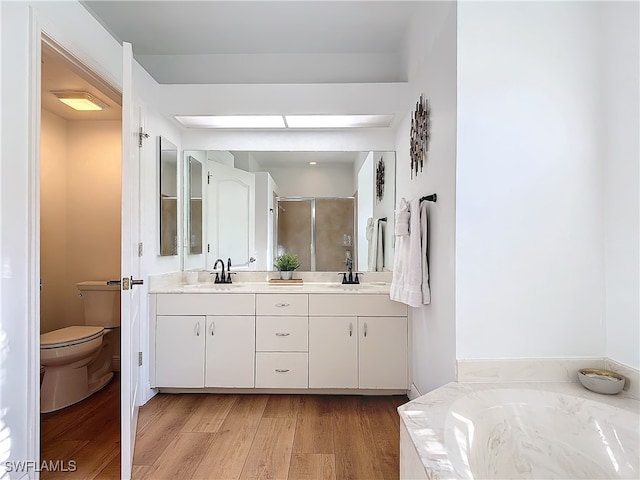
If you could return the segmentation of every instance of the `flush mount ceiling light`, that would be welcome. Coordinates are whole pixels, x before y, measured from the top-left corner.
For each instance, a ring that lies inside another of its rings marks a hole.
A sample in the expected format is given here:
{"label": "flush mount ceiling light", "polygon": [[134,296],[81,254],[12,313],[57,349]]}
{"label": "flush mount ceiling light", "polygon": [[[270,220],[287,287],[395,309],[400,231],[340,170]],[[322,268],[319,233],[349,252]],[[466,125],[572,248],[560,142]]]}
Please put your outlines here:
{"label": "flush mount ceiling light", "polygon": [[387,114],[383,115],[378,114],[374,115],[286,115],[285,118],[289,128],[384,128],[389,127],[393,118],[393,114]]}
{"label": "flush mount ceiling light", "polygon": [[98,111],[108,107],[106,103],[87,92],[79,91],[52,91],[51,93],[55,95],[60,101],[72,108],[79,111]]}
{"label": "flush mount ceiling light", "polygon": [[241,129],[264,128],[285,128],[285,124],[282,116],[278,115],[216,115],[212,116],[176,116],[174,117],[186,127],[195,128],[222,128]]}
{"label": "flush mount ceiling light", "polygon": [[317,165],[317,162],[315,161],[311,161],[310,160],[309,165]]}
{"label": "flush mount ceiling light", "polygon": [[192,116],[176,115],[175,118],[187,128],[252,129],[270,128],[275,129],[297,128],[318,129],[355,128],[388,128],[394,118],[394,114],[376,114],[374,115],[212,115]]}

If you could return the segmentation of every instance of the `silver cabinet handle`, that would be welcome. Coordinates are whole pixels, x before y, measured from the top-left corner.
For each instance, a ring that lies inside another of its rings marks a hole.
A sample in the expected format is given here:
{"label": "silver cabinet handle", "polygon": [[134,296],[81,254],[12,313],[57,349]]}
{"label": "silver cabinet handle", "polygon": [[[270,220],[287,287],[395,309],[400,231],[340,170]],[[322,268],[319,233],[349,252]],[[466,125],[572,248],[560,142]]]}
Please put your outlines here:
{"label": "silver cabinet handle", "polygon": [[210,335],[213,336],[215,335],[215,324],[212,320],[210,327]]}
{"label": "silver cabinet handle", "polygon": [[290,304],[288,303],[277,303],[275,306],[279,308],[286,307],[290,306]]}
{"label": "silver cabinet handle", "polygon": [[366,321],[364,324],[364,337],[368,336],[367,335],[367,333],[368,327]]}
{"label": "silver cabinet handle", "polygon": [[285,373],[289,372],[289,369],[276,369],[274,370],[278,373]]}
{"label": "silver cabinet handle", "polygon": [[276,332],[275,335],[281,337],[285,337],[290,335],[290,333],[286,333]]}
{"label": "silver cabinet handle", "polygon": [[349,336],[351,337],[353,333],[353,325],[351,321],[349,324]]}
{"label": "silver cabinet handle", "polygon": [[195,332],[196,336],[200,336],[200,324],[198,321],[195,326]]}

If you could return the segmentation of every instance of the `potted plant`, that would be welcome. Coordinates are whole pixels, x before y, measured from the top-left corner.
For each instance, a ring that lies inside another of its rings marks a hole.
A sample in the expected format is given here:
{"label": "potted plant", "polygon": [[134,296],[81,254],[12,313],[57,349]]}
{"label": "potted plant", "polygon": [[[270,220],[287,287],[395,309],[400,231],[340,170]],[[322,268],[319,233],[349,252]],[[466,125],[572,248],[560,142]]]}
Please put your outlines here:
{"label": "potted plant", "polygon": [[297,255],[289,253],[285,253],[277,257],[274,265],[276,269],[280,271],[280,278],[284,280],[288,280],[292,278],[293,271],[299,268],[300,264]]}

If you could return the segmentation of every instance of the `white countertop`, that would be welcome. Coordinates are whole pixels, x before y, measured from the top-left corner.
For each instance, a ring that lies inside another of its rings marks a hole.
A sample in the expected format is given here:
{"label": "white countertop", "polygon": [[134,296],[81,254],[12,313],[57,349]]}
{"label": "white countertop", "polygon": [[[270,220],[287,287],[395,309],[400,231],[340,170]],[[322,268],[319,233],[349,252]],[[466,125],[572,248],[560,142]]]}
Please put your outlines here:
{"label": "white countertop", "polygon": [[262,282],[238,282],[230,284],[215,284],[211,282],[199,282],[195,283],[175,283],[152,286],[148,292],[153,294],[166,293],[242,293],[299,293],[306,294],[310,293],[321,294],[383,294],[388,295],[390,290],[390,284],[386,282],[368,282],[357,284],[350,284],[344,285],[340,283],[322,282],[308,282],[293,284],[286,284]]}

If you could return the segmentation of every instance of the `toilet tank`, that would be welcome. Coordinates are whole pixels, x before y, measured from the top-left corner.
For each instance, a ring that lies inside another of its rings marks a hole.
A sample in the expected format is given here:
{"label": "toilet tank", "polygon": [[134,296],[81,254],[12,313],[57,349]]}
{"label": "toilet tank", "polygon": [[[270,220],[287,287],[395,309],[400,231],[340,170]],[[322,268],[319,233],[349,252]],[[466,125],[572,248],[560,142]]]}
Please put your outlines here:
{"label": "toilet tank", "polygon": [[85,314],[85,325],[93,326],[114,327],[120,326],[121,322],[120,285],[108,285],[106,281],[84,281],[76,284],[78,289],[81,293]]}

